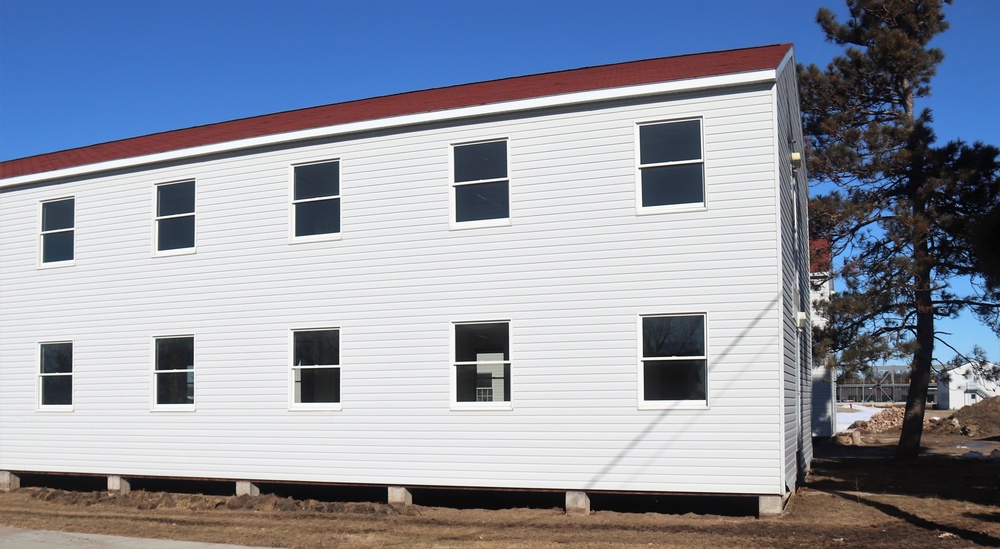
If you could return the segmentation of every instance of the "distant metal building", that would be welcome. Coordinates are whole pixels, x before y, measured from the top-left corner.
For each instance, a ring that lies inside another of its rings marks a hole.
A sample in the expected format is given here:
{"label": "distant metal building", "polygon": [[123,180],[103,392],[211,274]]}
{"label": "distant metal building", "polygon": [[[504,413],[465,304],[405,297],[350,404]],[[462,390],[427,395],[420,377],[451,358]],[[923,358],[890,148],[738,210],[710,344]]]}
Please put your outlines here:
{"label": "distant metal building", "polygon": [[[843,381],[837,384],[837,401],[844,403],[855,402],[859,403],[898,404],[905,403],[909,389],[908,366],[882,366],[872,367],[871,370],[860,375],[853,381]],[[932,382],[928,389],[927,404],[934,404],[937,400],[937,385]]]}

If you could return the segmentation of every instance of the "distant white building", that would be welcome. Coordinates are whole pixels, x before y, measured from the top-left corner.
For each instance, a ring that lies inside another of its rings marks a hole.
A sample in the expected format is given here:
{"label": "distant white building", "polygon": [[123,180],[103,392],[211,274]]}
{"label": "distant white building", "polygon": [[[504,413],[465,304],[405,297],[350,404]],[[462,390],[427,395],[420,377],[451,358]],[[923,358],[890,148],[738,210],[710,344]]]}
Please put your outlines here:
{"label": "distant white building", "polygon": [[977,373],[973,367],[973,363],[969,362],[958,368],[946,371],[938,376],[937,409],[957,409],[974,404],[988,398],[1000,395],[1000,386],[997,382],[986,379]]}
{"label": "distant white building", "polygon": [[[836,431],[836,377],[833,371],[827,368],[824,360],[813,364],[812,375],[812,437],[832,437]],[[810,242],[810,297],[812,325],[821,328],[826,325],[826,318],[815,310],[817,302],[828,301],[833,293],[833,282],[829,275],[831,268],[829,242],[825,239],[815,239]]]}

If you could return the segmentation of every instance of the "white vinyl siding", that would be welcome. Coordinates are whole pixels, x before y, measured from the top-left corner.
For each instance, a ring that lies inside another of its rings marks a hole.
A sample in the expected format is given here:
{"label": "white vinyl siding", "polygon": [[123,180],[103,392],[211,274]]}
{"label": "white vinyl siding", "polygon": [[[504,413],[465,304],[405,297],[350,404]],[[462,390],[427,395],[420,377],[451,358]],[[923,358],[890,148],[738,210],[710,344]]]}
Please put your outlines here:
{"label": "white vinyl siding", "polygon": [[[5,364],[33,364],[34,342],[73,335],[78,343],[74,403],[88,414],[45,415],[34,411],[35,370],[30,368],[0,368],[0,469],[7,470],[404,485],[775,494],[781,485],[780,372],[782,357],[772,89],[759,86],[607,103],[380,132],[326,142],[315,141],[69,181],[0,191],[0,356]],[[706,351],[711,360],[710,409],[637,411],[637,314],[700,310],[711,320]],[[709,209],[636,216],[636,122],[693,118],[703,120],[705,187]],[[512,410],[458,414],[452,408],[453,322],[509,318],[513,346]],[[506,137],[510,206],[517,222],[494,230],[451,230],[452,145],[486,140]],[[341,349],[343,410],[334,414],[289,411],[289,327],[329,326],[332,318],[348,334]],[[333,246],[289,245],[289,167],[327,157],[341,160],[342,217],[351,234]],[[197,180],[197,255],[149,261],[150,182]],[[150,338],[197,332],[196,412],[150,413]],[[67,193],[80,197],[76,226],[88,261],[36,276],[37,201]]]}
{"label": "white vinyl siding", "polygon": [[799,312],[810,313],[808,238],[808,190],[804,166],[794,171],[791,164],[791,151],[802,152],[803,137],[797,109],[798,101],[794,70],[786,70],[779,79],[775,88],[775,120],[777,127],[775,138],[775,152],[777,156],[775,180],[779,190],[781,255],[782,341],[782,408],[785,487],[792,491],[812,460],[811,417],[811,380],[812,362],[810,323],[803,329],[798,328],[796,319]]}

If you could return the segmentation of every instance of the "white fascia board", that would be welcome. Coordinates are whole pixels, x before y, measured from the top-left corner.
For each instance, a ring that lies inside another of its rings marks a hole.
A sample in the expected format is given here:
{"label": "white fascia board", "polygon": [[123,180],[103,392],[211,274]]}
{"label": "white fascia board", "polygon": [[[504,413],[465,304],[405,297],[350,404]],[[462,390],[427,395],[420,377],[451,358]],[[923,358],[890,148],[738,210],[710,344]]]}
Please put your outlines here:
{"label": "white fascia board", "polygon": [[779,75],[785,70],[785,68],[789,63],[794,62],[794,52],[793,48],[789,48],[789,49],[782,60],[774,72]]}
{"label": "white fascia board", "polygon": [[106,171],[132,168],[147,164],[181,160],[195,157],[305,140],[318,139],[344,134],[420,124],[569,105],[661,94],[729,87],[776,81],[778,72],[774,69],[691,79],[571,93],[406,115],[361,121],[237,140],[97,163],[10,178],[0,181],[0,188],[43,182],[48,180],[84,176]]}

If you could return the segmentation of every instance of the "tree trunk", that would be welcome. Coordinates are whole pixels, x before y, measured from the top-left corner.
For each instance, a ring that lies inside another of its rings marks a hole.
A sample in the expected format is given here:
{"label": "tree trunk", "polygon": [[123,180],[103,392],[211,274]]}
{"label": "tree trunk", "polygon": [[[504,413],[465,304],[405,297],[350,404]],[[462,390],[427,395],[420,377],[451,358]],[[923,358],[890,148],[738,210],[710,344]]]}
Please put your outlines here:
{"label": "tree trunk", "polygon": [[916,271],[914,279],[916,308],[916,342],[917,346],[911,366],[910,380],[902,429],[895,455],[896,460],[915,460],[919,454],[928,389],[931,375],[934,341],[934,309],[931,292],[931,276],[932,272],[926,233],[922,233],[916,240],[914,248],[914,256]]}

